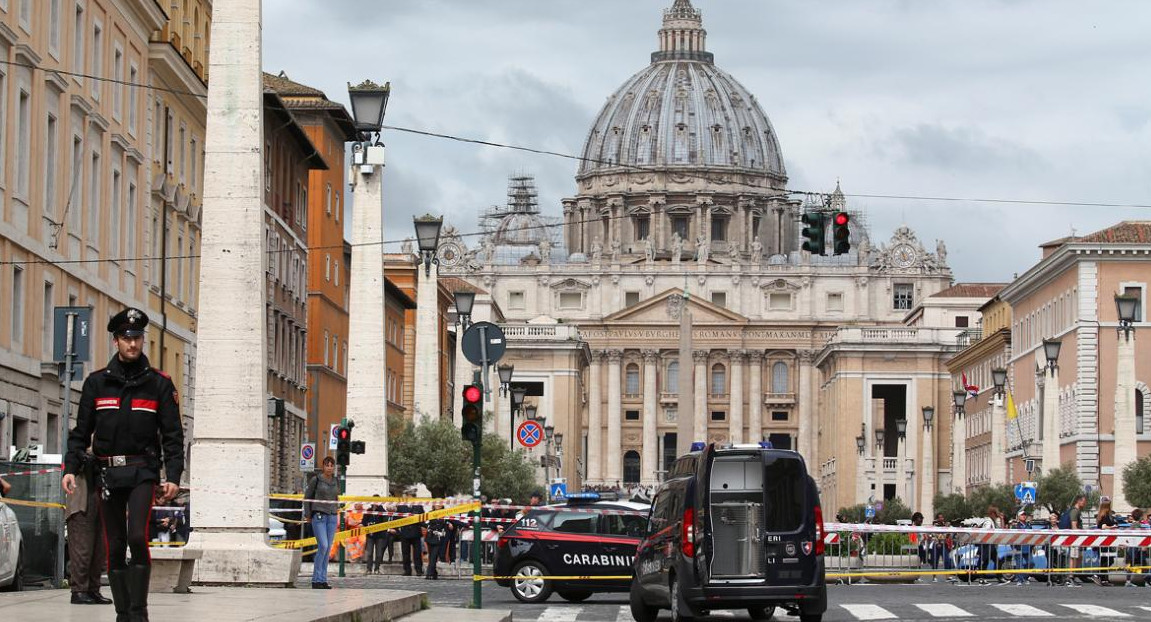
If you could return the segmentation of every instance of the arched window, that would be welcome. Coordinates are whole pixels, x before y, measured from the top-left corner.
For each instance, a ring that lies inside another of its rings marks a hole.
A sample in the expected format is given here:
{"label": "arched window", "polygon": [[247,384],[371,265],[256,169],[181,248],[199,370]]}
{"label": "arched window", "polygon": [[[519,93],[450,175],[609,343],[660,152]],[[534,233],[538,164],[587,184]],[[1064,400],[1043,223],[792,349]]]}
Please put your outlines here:
{"label": "arched window", "polygon": [[665,385],[669,394],[678,394],[678,380],[679,368],[678,361],[670,361],[667,366],[667,370],[665,380]]}
{"label": "arched window", "polygon": [[638,484],[640,481],[640,470],[641,466],[639,453],[633,450],[629,450],[624,454],[623,463],[623,478],[625,484]]}
{"label": "arched window", "polygon": [[638,365],[634,363],[629,363],[626,368],[625,373],[625,393],[628,395],[638,395],[640,392],[640,374]]}
{"label": "arched window", "polygon": [[711,395],[721,395],[726,393],[726,371],[724,365],[716,363],[712,368],[711,373]]}
{"label": "arched window", "polygon": [[789,392],[789,371],[786,362],[779,361],[774,364],[772,368],[772,393],[781,394]]}

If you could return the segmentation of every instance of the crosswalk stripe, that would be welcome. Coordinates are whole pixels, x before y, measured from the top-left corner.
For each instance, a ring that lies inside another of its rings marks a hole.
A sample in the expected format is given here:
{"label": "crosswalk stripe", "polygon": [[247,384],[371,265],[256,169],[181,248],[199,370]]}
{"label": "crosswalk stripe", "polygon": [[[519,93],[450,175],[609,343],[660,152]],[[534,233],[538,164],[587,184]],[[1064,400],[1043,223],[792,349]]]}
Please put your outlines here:
{"label": "crosswalk stripe", "polygon": [[1147,611],[1151,611],[1151,606],[1140,606],[1137,608]]}
{"label": "crosswalk stripe", "polygon": [[1053,614],[1029,605],[1023,604],[992,604],[991,606],[1011,615],[1022,617],[1053,617]]}
{"label": "crosswalk stripe", "polygon": [[711,611],[709,615],[715,617],[735,617],[736,614],[735,611],[729,610],[718,610],[714,611]]}
{"label": "crosswalk stripe", "polygon": [[842,604],[840,605],[859,620],[871,620],[894,619],[897,617],[889,611],[877,605],[867,604]]}
{"label": "crosswalk stripe", "polygon": [[575,622],[580,612],[582,612],[582,607],[558,606],[549,606],[539,615],[538,622]]}
{"label": "crosswalk stripe", "polygon": [[1061,606],[1074,610],[1083,614],[1095,617],[1107,617],[1111,618],[1120,617],[1130,617],[1130,614],[1122,612],[1106,607],[1096,605],[1084,604],[1062,604]]}
{"label": "crosswalk stripe", "polygon": [[634,622],[634,619],[631,613],[630,606],[620,606],[616,618],[616,622]]}
{"label": "crosswalk stripe", "polygon": [[952,604],[946,603],[933,603],[929,604],[915,604],[918,608],[934,617],[973,617],[973,614],[968,612],[961,608]]}

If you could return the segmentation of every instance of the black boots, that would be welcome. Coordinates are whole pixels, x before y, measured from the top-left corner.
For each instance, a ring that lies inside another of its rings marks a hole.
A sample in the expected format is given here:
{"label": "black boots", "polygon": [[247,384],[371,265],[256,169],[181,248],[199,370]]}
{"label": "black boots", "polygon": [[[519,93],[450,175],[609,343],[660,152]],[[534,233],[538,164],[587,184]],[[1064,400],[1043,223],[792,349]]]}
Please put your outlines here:
{"label": "black boots", "polygon": [[133,564],[128,567],[128,582],[130,597],[130,622],[148,622],[148,616],[147,605],[149,589],[151,565],[137,565]]}
{"label": "black boots", "polygon": [[116,570],[109,570],[108,574],[110,590],[112,594],[115,610],[117,615],[116,622],[130,622],[131,619],[129,615],[131,603],[127,569],[118,569]]}

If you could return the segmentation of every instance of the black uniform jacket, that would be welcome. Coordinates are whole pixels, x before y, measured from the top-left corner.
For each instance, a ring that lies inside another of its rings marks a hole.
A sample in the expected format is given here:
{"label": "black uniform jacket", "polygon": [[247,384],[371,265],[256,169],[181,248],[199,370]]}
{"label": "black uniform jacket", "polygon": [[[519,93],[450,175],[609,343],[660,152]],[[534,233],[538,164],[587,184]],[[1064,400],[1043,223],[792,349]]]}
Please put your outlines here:
{"label": "black uniform jacket", "polygon": [[127,371],[117,356],[113,357],[106,368],[93,372],[85,380],[79,407],[76,426],[69,435],[65,467],[67,473],[77,474],[81,468],[82,456],[90,445],[96,457],[129,456],[132,462],[143,463],[109,469],[105,480],[109,488],[134,486],[145,481],[159,481],[160,465],[164,465],[167,481],[179,483],[184,468],[183,433],[176,390],[170,377],[164,372],[151,368],[146,357],[142,354],[138,365],[131,366],[132,371]]}

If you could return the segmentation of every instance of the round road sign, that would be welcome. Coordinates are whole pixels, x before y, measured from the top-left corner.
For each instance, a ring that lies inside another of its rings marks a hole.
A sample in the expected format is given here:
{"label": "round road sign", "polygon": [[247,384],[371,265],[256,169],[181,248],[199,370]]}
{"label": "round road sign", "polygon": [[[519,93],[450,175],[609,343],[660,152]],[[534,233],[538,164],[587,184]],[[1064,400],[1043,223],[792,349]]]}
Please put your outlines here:
{"label": "round road sign", "polygon": [[301,448],[301,458],[305,460],[312,460],[314,456],[315,449],[313,444],[304,444]]}
{"label": "round road sign", "polygon": [[524,446],[530,448],[535,447],[541,443],[543,439],[543,430],[539,423],[529,420],[520,424],[517,430],[517,440]]}
{"label": "round road sign", "polygon": [[506,342],[504,334],[500,327],[490,322],[483,321],[472,324],[463,334],[460,346],[466,358],[475,365],[492,365],[499,361],[506,349]]}

